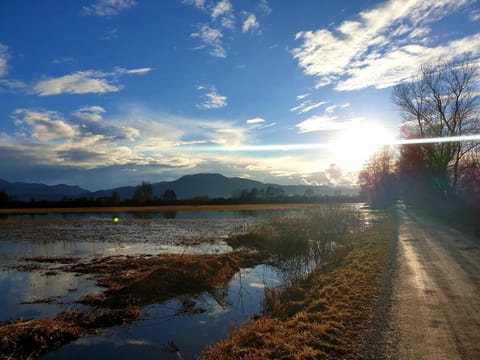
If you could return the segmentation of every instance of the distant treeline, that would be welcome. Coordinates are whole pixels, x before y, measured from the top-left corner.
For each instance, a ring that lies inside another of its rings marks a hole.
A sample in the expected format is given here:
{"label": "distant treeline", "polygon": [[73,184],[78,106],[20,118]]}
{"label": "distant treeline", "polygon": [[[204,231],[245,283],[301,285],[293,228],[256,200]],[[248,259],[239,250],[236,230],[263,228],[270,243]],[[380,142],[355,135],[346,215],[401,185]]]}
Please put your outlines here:
{"label": "distant treeline", "polygon": [[33,198],[28,201],[22,201],[8,195],[4,190],[0,189],[0,208],[69,208],[92,207],[131,206],[157,206],[180,205],[212,205],[261,204],[284,203],[288,204],[303,203],[343,203],[362,202],[364,198],[357,196],[343,195],[339,192],[334,195],[316,195],[311,191],[307,191],[302,195],[287,196],[281,188],[271,186],[266,189],[259,190],[255,188],[251,189],[240,189],[234,192],[231,198],[211,198],[206,195],[187,199],[178,199],[174,191],[170,189],[166,190],[160,197],[154,195],[152,185],[145,181],[138,185],[132,198],[128,199],[121,199],[118,193],[114,192],[108,197],[80,197],[78,198],[66,197],[60,200],[37,200]]}

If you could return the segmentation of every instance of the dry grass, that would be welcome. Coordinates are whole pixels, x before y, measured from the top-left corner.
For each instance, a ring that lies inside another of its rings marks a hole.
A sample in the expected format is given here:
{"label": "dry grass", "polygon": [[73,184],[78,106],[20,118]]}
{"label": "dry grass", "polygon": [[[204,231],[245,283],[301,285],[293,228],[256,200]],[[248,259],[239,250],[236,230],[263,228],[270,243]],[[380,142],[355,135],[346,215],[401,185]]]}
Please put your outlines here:
{"label": "dry grass", "polygon": [[88,313],[77,311],[67,311],[52,319],[44,319],[25,321],[0,326],[0,359],[5,360],[18,360],[35,359],[46,353],[54,350],[69,342],[79,338],[83,336],[87,333],[95,333],[98,329],[117,325],[121,325],[129,323],[139,318],[141,314],[139,308],[132,307],[127,309]]}
{"label": "dry grass", "polygon": [[265,313],[262,317],[252,320],[240,328],[234,328],[230,338],[215,345],[202,354],[201,359],[317,359],[362,358],[361,354],[374,312],[375,301],[380,290],[382,276],[388,257],[390,242],[395,230],[395,222],[391,219],[385,219],[374,227],[364,232],[355,235],[353,240],[339,247],[328,257],[328,261],[318,268],[305,279],[298,281],[291,286],[279,291],[267,288]]}
{"label": "dry grass", "polygon": [[155,256],[125,256],[107,257],[96,259],[87,263],[80,263],[67,267],[67,271],[93,275],[98,285],[107,288],[105,295],[90,295],[80,300],[81,303],[119,308],[132,305],[141,306],[157,303],[182,295],[193,295],[204,292],[215,294],[217,289],[227,286],[232,277],[243,267],[251,267],[263,262],[267,256],[263,253],[242,250],[227,254],[207,255],[177,254],[163,254]]}

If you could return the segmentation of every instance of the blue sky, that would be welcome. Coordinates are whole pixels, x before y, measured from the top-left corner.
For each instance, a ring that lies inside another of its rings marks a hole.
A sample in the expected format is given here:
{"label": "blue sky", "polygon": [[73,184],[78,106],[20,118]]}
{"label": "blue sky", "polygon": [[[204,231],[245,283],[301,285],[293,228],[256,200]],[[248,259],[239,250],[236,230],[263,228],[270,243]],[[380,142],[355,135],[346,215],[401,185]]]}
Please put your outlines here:
{"label": "blue sky", "polygon": [[475,0],[319,1],[313,0],[142,0],[46,1],[2,0],[0,7],[0,178],[12,181],[77,184],[92,190],[149,181],[173,180],[185,174],[212,172],[283,184],[317,184],[340,185],[353,184],[361,164],[381,142],[397,136],[401,117],[390,101],[392,86],[408,80],[424,62],[453,59],[467,52],[477,59],[480,54],[480,4]]}

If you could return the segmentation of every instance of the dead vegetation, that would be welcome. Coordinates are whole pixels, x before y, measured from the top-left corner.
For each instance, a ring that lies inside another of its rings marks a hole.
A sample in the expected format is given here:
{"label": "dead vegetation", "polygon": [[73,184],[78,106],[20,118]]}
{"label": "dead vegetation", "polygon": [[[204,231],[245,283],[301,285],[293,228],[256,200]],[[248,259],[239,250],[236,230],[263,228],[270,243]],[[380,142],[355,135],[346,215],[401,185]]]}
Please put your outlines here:
{"label": "dead vegetation", "polygon": [[46,353],[54,350],[69,342],[81,337],[88,333],[94,333],[99,329],[112,326],[127,324],[139,318],[141,314],[139,308],[131,307],[121,310],[101,311],[97,311],[90,313],[86,313],[79,311],[70,311],[64,312],[53,319],[44,319],[25,321],[0,326],[0,359],[5,360],[15,360],[34,359]]}
{"label": "dead vegetation", "polygon": [[27,257],[21,258],[21,260],[30,262],[41,263],[62,264],[68,264],[77,263],[80,259],[79,257],[69,256],[35,256],[31,257]]}
{"label": "dead vegetation", "polygon": [[[140,307],[178,297],[185,296],[184,301],[185,313],[197,313],[205,310],[193,308],[187,297],[204,292],[211,292],[215,297],[225,293],[217,290],[225,287],[237,271],[242,267],[251,267],[265,260],[265,254],[243,250],[228,254],[214,255],[177,255],[169,254],[154,256],[125,256],[98,258],[89,262],[67,265],[61,270],[91,275],[96,279],[97,284],[107,289],[105,294],[90,294],[79,300],[82,304],[97,306],[92,312],[86,312],[77,310],[64,312],[52,319],[42,319],[6,324],[0,327],[0,360],[24,359],[34,359],[88,333],[94,333],[102,328],[128,324],[140,317]],[[31,301],[31,303],[49,302],[49,298]]]}
{"label": "dead vegetation", "polygon": [[395,223],[389,218],[372,228],[355,236],[355,240],[347,241],[332,252],[326,261],[306,278],[298,281],[283,289],[266,289],[265,308],[264,315],[252,320],[241,328],[234,328],[230,337],[207,350],[200,358],[205,359],[317,359],[360,358],[369,331],[375,308],[375,302],[381,286],[383,273],[388,257],[390,240],[395,231]]}
{"label": "dead vegetation", "polygon": [[262,253],[243,250],[227,254],[205,255],[179,254],[165,254],[154,256],[113,256],[93,260],[87,263],[79,263],[66,268],[67,271],[93,275],[98,285],[107,289],[104,295],[100,294],[89,295],[83,298],[79,302],[90,305],[118,308],[132,305],[143,306],[164,301],[182,295],[192,295],[204,292],[215,293],[216,289],[225,287],[234,275],[240,268],[251,267],[261,263],[267,256]]}

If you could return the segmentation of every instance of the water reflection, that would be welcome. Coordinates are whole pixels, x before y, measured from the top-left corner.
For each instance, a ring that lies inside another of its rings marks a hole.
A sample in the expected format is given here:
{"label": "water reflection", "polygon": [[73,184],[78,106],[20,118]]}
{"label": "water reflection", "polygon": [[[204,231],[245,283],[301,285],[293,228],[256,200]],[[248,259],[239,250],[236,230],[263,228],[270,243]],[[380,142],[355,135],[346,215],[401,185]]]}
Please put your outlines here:
{"label": "water reflection", "polygon": [[232,280],[225,291],[227,295],[224,301],[219,302],[216,298],[208,294],[204,294],[192,299],[194,308],[206,310],[202,312],[185,310],[185,303],[193,305],[185,300],[174,300],[161,304],[153,305],[144,309],[144,319],[126,327],[117,327],[106,330],[101,334],[94,337],[90,336],[85,337],[63,347],[57,351],[46,355],[43,359],[84,359],[90,357],[106,359],[126,359],[130,360],[132,356],[143,359],[178,359],[174,353],[168,352],[168,346],[172,341],[179,348],[182,355],[185,359],[193,359],[201,353],[205,347],[225,338],[231,330],[232,324],[239,325],[250,318],[252,314],[260,314],[262,310],[262,300],[265,286],[272,287],[278,286],[281,280],[278,272],[275,268],[265,265],[261,265],[254,268],[241,270]]}
{"label": "water reflection", "polygon": [[[271,254],[270,263],[239,271],[226,287],[217,289],[212,294],[201,294],[193,298],[183,298],[145,307],[143,318],[127,327],[113,327],[96,336],[88,336],[47,355],[45,359],[83,359],[90,356],[105,359],[129,359],[133,356],[144,359],[177,359],[176,355],[165,350],[172,341],[178,346],[185,359],[193,359],[207,346],[227,336],[233,323],[239,325],[250,318],[252,314],[261,314],[265,288],[274,288],[306,274],[341,241],[331,230],[332,218],[312,222],[309,227],[297,227],[295,216],[304,212],[303,210],[289,211],[234,211],[131,214],[82,214],[22,216],[0,222],[0,265],[17,264],[25,256],[79,256],[85,259],[100,256],[142,254],[179,253],[211,254],[229,252],[233,249],[223,241],[233,234],[244,234],[260,225],[262,229],[268,231],[263,222],[266,217],[271,224],[273,215],[283,215],[275,226],[281,229],[272,242],[264,242],[262,250],[268,250]],[[71,303],[88,293],[100,292],[89,279],[69,273],[61,273],[52,277],[44,276],[45,271],[23,272],[12,270],[0,270],[0,320],[53,316],[66,308],[80,306]],[[19,304],[51,296],[55,301],[50,304]],[[334,223],[340,232],[345,232],[341,223]]]}
{"label": "water reflection", "polygon": [[[1,321],[16,320],[20,318],[26,319],[53,316],[64,310],[76,308],[85,308],[83,305],[73,303],[79,298],[87,294],[102,292],[102,289],[95,286],[94,282],[83,276],[77,276],[71,273],[66,273],[60,272],[54,276],[46,276],[44,271],[21,272],[14,270],[4,270],[0,272],[0,292],[2,295],[0,298],[0,317]],[[54,301],[50,303],[30,303],[50,297]]]}

